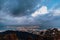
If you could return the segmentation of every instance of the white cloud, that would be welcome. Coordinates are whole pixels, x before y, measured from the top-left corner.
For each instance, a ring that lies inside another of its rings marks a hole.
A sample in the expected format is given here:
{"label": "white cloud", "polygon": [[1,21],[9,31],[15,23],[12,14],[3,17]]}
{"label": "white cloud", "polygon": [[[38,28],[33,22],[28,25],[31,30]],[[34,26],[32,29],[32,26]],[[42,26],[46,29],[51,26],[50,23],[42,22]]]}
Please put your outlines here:
{"label": "white cloud", "polygon": [[54,16],[60,16],[60,10],[54,10]]}
{"label": "white cloud", "polygon": [[39,15],[43,15],[47,13],[48,13],[47,7],[45,6],[43,6],[37,10],[33,13],[32,14],[32,15],[30,16],[35,17]]}
{"label": "white cloud", "polygon": [[54,9],[49,11],[51,12],[53,16],[60,16],[60,9]]}

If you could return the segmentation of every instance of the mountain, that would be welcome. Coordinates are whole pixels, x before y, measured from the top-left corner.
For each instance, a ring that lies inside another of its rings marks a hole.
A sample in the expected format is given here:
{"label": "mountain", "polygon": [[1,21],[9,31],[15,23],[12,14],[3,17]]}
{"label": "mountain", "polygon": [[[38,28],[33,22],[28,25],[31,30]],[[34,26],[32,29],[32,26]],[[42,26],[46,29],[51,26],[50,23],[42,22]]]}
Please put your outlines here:
{"label": "mountain", "polygon": [[54,29],[50,29],[38,31],[34,31],[30,33],[31,32],[20,31],[16,31],[10,30],[2,32],[0,32],[0,40],[60,40],[60,30],[56,29],[58,28],[52,28]]}
{"label": "mountain", "polygon": [[29,39],[33,40],[31,39],[35,40],[36,36],[36,35],[31,33],[19,31],[15,31],[7,30],[9,31],[1,32],[0,35],[0,40],[29,40],[27,39],[31,40]]}

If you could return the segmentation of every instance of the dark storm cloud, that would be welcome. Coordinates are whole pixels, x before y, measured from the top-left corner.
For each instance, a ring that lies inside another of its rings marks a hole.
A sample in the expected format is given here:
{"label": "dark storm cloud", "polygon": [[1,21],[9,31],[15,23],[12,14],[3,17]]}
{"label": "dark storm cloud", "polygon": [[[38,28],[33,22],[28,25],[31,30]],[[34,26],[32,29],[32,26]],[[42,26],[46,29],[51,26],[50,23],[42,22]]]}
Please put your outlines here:
{"label": "dark storm cloud", "polygon": [[[4,11],[10,12],[11,15],[13,16],[23,16],[23,15],[28,15],[30,13],[34,11],[33,9],[34,9],[34,8],[37,4],[40,3],[40,0],[1,0],[1,3],[0,3],[1,5],[0,6],[3,6],[1,7],[1,10],[4,10]],[[29,10],[29,11],[28,11]],[[28,13],[27,13],[28,12]]]}
{"label": "dark storm cloud", "polygon": [[[27,18],[28,20],[30,17],[29,15],[33,14],[31,13],[33,12],[38,8],[40,7],[36,5],[40,4],[38,5],[40,5],[41,0],[0,0],[0,5],[1,3],[0,8],[1,8],[0,11],[0,20],[1,18],[0,22],[7,25],[10,24],[25,24],[26,23],[26,21],[28,25],[29,23],[29,19],[28,21],[28,23],[27,21]],[[18,23],[19,21],[22,23]],[[20,16],[19,18],[17,17]],[[24,17],[21,17],[22,16]],[[27,16],[29,17],[26,17]],[[23,18],[24,18],[24,19],[23,20]],[[22,19],[22,22],[21,21]],[[17,21],[18,21],[18,22],[17,22]]]}

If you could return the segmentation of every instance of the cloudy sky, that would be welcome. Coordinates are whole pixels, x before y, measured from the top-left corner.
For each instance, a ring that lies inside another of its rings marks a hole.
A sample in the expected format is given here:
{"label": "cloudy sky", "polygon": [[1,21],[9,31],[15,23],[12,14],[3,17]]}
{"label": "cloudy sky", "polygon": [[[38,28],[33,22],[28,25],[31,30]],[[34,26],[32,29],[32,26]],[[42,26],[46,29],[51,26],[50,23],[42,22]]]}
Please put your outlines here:
{"label": "cloudy sky", "polygon": [[60,1],[58,0],[0,0],[0,27],[4,25],[39,25],[45,27],[55,27],[60,28]]}

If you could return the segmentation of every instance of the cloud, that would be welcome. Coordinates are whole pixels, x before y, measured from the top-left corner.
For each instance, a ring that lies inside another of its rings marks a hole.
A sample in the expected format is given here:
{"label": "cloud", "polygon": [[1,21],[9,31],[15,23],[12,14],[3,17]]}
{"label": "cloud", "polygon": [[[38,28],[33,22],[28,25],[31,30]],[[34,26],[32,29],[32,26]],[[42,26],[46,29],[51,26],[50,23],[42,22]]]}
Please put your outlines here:
{"label": "cloud", "polygon": [[[40,7],[40,4],[41,0],[36,0],[38,1],[34,0],[30,1],[32,0],[23,1],[25,0],[14,0],[10,1],[12,0],[6,0],[8,1],[4,0],[4,1],[1,0],[2,2],[0,6],[1,6],[0,15],[0,20],[1,18],[0,22],[7,25],[13,25],[17,24],[15,25],[24,24],[30,24],[30,23],[34,24],[34,18],[33,18],[30,16],[36,9]],[[32,23],[32,21],[33,21],[33,22]]]}
{"label": "cloud", "polygon": [[[29,15],[29,12],[31,14],[31,12],[33,12],[34,7],[35,8],[35,6],[40,3],[40,0],[37,0],[37,1],[36,0],[33,0],[31,1],[31,0],[27,0],[25,1],[25,0],[13,0],[11,1],[11,0],[7,0],[7,1],[5,0],[1,5],[3,7],[1,8],[3,11],[6,11],[6,12],[11,12],[9,13],[11,16],[25,16],[25,15]],[[28,9],[29,11],[27,11]],[[35,9],[35,10],[37,10]],[[39,1],[39,2],[38,1]],[[28,12],[28,13],[27,13]]]}
{"label": "cloud", "polygon": [[42,7],[35,11],[35,12],[30,16],[35,17],[39,15],[43,15],[48,13],[48,10],[46,6],[42,6]]}
{"label": "cloud", "polygon": [[53,14],[53,16],[60,16],[60,9],[53,9],[55,10],[51,10],[51,11]]}
{"label": "cloud", "polygon": [[[2,1],[1,5],[0,6],[2,8],[0,9],[0,23],[1,25],[39,25],[39,26],[43,26],[41,28],[50,28],[50,27],[56,26],[57,27],[57,26],[60,26],[59,24],[60,24],[60,7],[58,9],[57,6],[59,6],[60,1],[59,3],[55,3],[55,4],[52,2],[52,4],[51,4],[51,0],[48,0],[49,2],[47,2],[47,4],[45,3],[46,2],[46,0],[38,0],[36,1],[36,0],[32,0],[32,1],[31,0],[24,1],[24,0],[12,0],[12,1],[11,0],[4,1],[4,2]],[[51,7],[51,5],[53,4],[53,6]],[[4,29],[1,27],[1,29]],[[55,2],[55,0],[54,1]],[[55,4],[57,4],[55,5]],[[41,3],[40,3],[41,2]],[[46,4],[46,5],[45,4]],[[47,4],[48,4],[48,5]],[[5,28],[5,27],[4,28]]]}
{"label": "cloud", "polygon": [[[8,0],[6,1],[6,0],[3,0],[3,1],[1,0],[2,3],[0,3],[1,4],[0,6],[1,6],[1,10],[0,10],[0,18],[1,20],[0,21],[2,23],[7,25],[12,24],[13,25],[13,24],[25,24],[25,23],[27,24],[30,23],[33,19],[30,17],[30,14],[32,14],[33,11],[36,10],[40,5],[39,3],[40,3],[40,0],[37,0],[37,1],[33,0],[32,1],[31,0],[24,1],[24,0],[12,0],[12,1],[11,0]],[[36,5],[39,4],[36,8]],[[35,9],[33,10],[33,9]],[[38,1],[39,1],[39,2]],[[28,22],[27,21],[28,21]],[[26,22],[27,22],[27,23]]]}
{"label": "cloud", "polygon": [[[57,13],[56,10],[58,10],[58,9],[55,9],[55,10],[50,11],[47,9],[47,6],[42,6],[42,7],[40,7],[40,9],[36,10],[34,13],[31,14],[31,15],[27,15],[27,16],[22,16],[22,17],[13,17],[13,16],[11,16],[9,14],[6,14],[6,12],[3,11],[1,11],[2,14],[1,15],[3,15],[1,18],[2,18],[2,20],[0,20],[2,24],[2,23],[6,25],[40,25],[40,26],[43,26],[42,28],[49,28],[49,26],[51,27],[51,26],[53,27],[53,26],[55,26],[55,25],[57,26],[57,24],[56,23],[58,23],[57,21],[60,20],[59,17],[53,16],[53,15],[56,15],[56,14],[59,15],[59,11]],[[31,15],[34,14],[35,16],[31,16]],[[35,13],[37,11],[36,16]],[[56,20],[56,18],[58,19]],[[60,23],[60,21],[59,22]],[[43,11],[44,10],[44,11]],[[4,14],[4,15],[3,14]]]}

